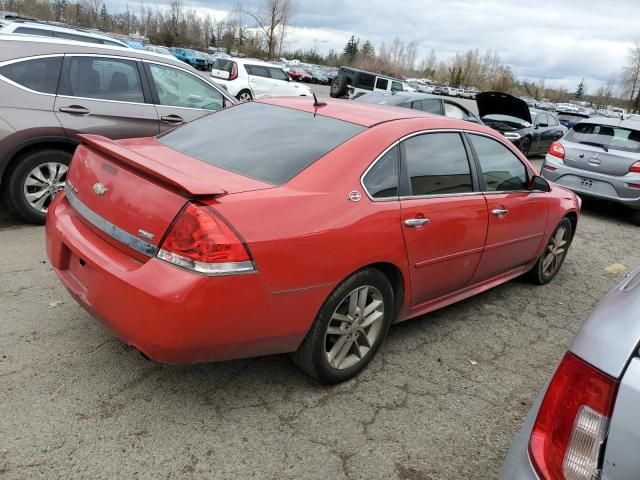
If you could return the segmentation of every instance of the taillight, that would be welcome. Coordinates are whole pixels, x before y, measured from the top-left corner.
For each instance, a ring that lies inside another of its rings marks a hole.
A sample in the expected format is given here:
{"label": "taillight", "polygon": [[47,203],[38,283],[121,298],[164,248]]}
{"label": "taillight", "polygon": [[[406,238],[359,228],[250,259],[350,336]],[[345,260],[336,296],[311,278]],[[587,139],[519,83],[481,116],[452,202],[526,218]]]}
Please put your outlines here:
{"label": "taillight", "polygon": [[549,152],[547,152],[551,155],[561,159],[564,159],[565,155],[565,150],[563,145],[559,142],[554,142],[550,145]]}
{"label": "taillight", "polygon": [[567,353],[560,364],[550,384],[543,400],[530,438],[529,449],[532,462],[539,476],[544,480],[591,480],[599,478],[599,463],[601,459],[601,450],[608,431],[608,426],[618,386],[616,379],[612,378],[589,365],[571,353]]}
{"label": "taillight", "polygon": [[211,207],[202,204],[188,203],[175,220],[156,255],[159,259],[196,272],[208,275],[224,275],[254,271],[255,267],[246,247],[239,237]]}
{"label": "taillight", "polygon": [[232,65],[232,69],[230,75],[229,80],[234,80],[238,78],[238,68],[237,63],[233,62]]}
{"label": "taillight", "polygon": [[631,172],[640,173],[640,161],[638,161],[636,162],[630,166],[629,171]]}

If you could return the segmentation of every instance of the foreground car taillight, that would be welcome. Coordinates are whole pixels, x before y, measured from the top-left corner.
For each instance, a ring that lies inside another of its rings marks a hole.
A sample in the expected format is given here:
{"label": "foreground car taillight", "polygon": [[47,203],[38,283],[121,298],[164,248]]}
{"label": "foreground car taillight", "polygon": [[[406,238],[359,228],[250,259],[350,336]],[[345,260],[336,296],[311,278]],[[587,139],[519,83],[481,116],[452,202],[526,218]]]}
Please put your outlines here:
{"label": "foreground car taillight", "polygon": [[631,172],[640,173],[640,161],[638,161],[636,162],[630,166],[629,171]]}
{"label": "foreground car taillight", "polygon": [[532,462],[539,476],[545,480],[593,480],[599,478],[602,447],[607,435],[609,422],[618,386],[617,380],[609,376],[589,365],[571,353],[567,353],[560,364],[549,386],[542,403],[530,438],[529,449]]}
{"label": "foreground car taillight", "polygon": [[209,206],[190,202],[180,213],[169,231],[156,255],[160,259],[189,270],[208,275],[222,275],[251,272],[256,269],[245,245],[236,233]]}
{"label": "foreground car taillight", "polygon": [[550,146],[549,150],[549,154],[558,158],[563,159],[565,158],[565,150],[563,145],[559,142],[553,142]]}

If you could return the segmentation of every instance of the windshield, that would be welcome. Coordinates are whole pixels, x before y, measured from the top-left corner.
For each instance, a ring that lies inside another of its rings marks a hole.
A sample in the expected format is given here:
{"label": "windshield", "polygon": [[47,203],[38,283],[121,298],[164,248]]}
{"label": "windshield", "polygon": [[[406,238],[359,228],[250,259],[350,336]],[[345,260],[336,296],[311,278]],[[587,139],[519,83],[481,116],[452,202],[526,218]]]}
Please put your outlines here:
{"label": "windshield", "polygon": [[612,126],[587,123],[579,123],[570,129],[565,138],[570,142],[602,145],[606,149],[611,149],[628,152],[640,153],[640,131]]}
{"label": "windshield", "polygon": [[[244,103],[194,121],[159,137],[160,142],[177,151],[218,167],[252,178],[276,185],[284,184],[333,149],[365,130],[362,126],[339,120],[293,109],[258,103]],[[247,142],[246,131],[251,131],[251,139]],[[238,125],[244,126],[239,130]]]}

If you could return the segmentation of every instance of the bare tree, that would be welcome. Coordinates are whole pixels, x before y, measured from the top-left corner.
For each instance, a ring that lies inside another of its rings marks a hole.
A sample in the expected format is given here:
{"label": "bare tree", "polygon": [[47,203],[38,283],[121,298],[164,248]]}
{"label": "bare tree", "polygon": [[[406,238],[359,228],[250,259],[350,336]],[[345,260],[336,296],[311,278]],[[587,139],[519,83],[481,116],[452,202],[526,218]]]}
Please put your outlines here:
{"label": "bare tree", "polygon": [[[278,44],[279,38],[284,38],[287,25],[293,13],[293,5],[292,0],[264,0],[262,6],[254,10],[248,9],[243,9],[244,12],[255,21],[260,31],[264,34],[266,41],[268,59],[272,59],[275,55]],[[282,34],[278,34],[280,28]]]}
{"label": "bare tree", "polygon": [[624,67],[622,77],[622,86],[624,90],[624,94],[628,96],[629,100],[629,106],[633,109],[640,109],[640,42],[636,41],[634,45],[630,48],[627,65]]}

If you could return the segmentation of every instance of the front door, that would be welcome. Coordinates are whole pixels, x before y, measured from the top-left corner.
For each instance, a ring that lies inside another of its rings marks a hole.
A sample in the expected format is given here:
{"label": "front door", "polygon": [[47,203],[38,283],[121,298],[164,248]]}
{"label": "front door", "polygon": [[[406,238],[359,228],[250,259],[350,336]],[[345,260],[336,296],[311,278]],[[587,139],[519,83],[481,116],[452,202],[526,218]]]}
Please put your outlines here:
{"label": "front door", "polygon": [[488,217],[485,197],[475,191],[471,165],[460,133],[452,132],[423,134],[409,138],[400,144],[402,163],[408,184],[404,188],[409,190],[401,198],[401,218],[411,275],[412,305],[417,305],[453,292],[464,287],[471,281],[480,260],[487,232]]}
{"label": "front door", "polygon": [[476,154],[481,172],[480,178],[487,202],[489,217],[489,225],[485,248],[473,282],[482,281],[525,265],[534,259],[543,238],[548,216],[548,202],[545,194],[529,190],[529,180],[532,174],[523,163],[507,146],[492,138],[483,135],[467,134]]}
{"label": "front door", "polygon": [[158,116],[153,105],[146,102],[137,61],[128,59],[96,56],[66,56],[61,74],[61,88],[55,102],[54,110],[56,115],[68,134],[73,136],[78,133],[99,134],[113,139],[152,136],[159,134]]}
{"label": "front door", "polygon": [[160,121],[160,128],[162,132],[186,122],[194,120],[224,107],[224,98],[220,92],[197,75],[175,67],[159,63],[143,62],[151,85],[153,99]]}

